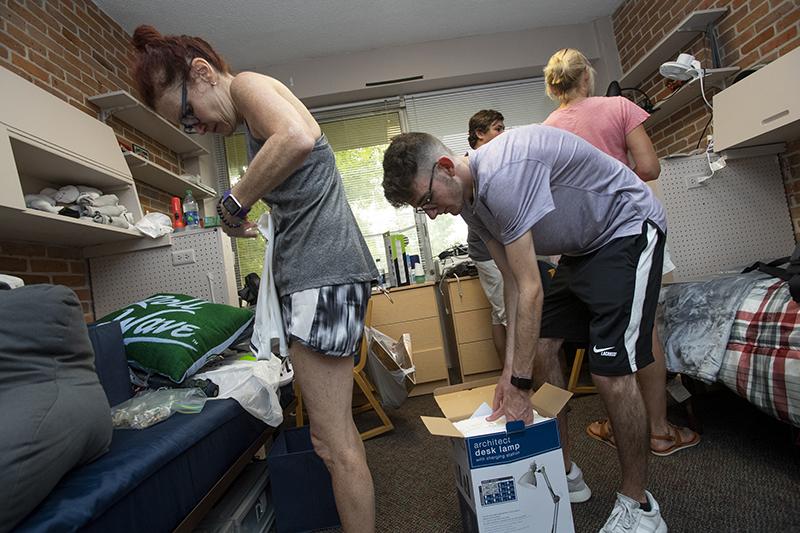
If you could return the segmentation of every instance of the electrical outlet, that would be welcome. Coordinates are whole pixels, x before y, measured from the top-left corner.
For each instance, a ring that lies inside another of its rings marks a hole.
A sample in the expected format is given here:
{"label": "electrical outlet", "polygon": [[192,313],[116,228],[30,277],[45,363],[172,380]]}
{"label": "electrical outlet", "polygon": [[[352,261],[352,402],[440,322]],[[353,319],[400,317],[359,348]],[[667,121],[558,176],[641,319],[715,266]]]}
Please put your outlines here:
{"label": "electrical outlet", "polygon": [[196,263],[195,253],[194,249],[188,249],[186,250],[172,251],[172,262],[173,266],[177,266],[189,264]]}

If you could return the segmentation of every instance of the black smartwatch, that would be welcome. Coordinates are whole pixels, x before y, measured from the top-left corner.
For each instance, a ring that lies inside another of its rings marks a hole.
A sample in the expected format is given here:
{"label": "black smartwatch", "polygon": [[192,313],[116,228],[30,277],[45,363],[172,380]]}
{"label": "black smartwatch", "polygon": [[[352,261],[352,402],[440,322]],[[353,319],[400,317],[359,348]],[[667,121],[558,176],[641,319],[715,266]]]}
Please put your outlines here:
{"label": "black smartwatch", "polygon": [[510,379],[510,383],[517,388],[524,390],[532,390],[533,386],[533,381],[529,378],[522,378],[512,375]]}

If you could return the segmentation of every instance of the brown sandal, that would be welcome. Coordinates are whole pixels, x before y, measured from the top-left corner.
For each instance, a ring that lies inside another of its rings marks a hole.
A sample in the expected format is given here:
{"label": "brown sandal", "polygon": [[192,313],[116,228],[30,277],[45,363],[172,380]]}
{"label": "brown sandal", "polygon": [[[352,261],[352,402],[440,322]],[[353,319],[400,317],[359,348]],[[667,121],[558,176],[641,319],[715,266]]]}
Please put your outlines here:
{"label": "brown sandal", "polygon": [[654,455],[663,457],[668,456],[678,451],[695,446],[700,443],[700,435],[693,431],[691,440],[684,441],[681,435],[679,427],[669,423],[670,431],[670,435],[651,435],[651,439],[666,441],[671,442],[671,445],[667,448],[663,450],[656,450],[651,447],[651,451]]}
{"label": "brown sandal", "polygon": [[609,419],[604,419],[598,421],[592,422],[586,429],[587,434],[591,437],[601,442],[602,442],[615,449],[617,448],[615,443],[614,436],[610,421]]}

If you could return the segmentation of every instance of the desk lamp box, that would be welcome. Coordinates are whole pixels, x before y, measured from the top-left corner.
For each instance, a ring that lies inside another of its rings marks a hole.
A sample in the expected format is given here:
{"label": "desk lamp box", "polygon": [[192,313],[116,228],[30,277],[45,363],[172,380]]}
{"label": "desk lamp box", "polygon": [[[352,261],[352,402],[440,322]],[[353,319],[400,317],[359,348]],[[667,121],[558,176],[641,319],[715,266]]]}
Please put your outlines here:
{"label": "desk lamp box", "polygon": [[[430,434],[452,438],[458,498],[461,509],[463,530],[468,533],[574,533],[574,527],[556,417],[573,394],[545,383],[531,398],[535,416],[533,424],[527,427],[513,428],[515,424],[468,430],[456,423],[470,418],[475,410],[484,403],[492,405],[495,386],[494,380],[490,379],[436,389],[433,395],[445,417],[421,417]],[[481,420],[471,419],[480,425],[484,425]]]}

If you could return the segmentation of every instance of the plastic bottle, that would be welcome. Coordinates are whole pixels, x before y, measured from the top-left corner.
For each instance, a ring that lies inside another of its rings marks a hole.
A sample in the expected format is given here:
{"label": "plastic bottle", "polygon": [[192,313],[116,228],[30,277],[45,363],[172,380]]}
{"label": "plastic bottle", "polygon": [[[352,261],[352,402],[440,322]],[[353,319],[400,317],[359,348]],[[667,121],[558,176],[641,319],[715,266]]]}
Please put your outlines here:
{"label": "plastic bottle", "polygon": [[187,190],[183,202],[183,208],[186,230],[199,229],[200,225],[198,206],[196,201],[191,194],[191,190]]}
{"label": "plastic bottle", "polygon": [[385,272],[382,265],[381,260],[379,257],[377,260],[376,258],[376,266],[379,273],[378,284],[382,286],[383,285],[385,284]]}

